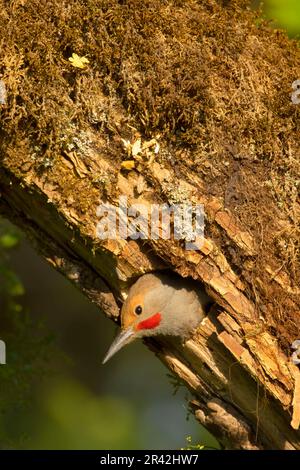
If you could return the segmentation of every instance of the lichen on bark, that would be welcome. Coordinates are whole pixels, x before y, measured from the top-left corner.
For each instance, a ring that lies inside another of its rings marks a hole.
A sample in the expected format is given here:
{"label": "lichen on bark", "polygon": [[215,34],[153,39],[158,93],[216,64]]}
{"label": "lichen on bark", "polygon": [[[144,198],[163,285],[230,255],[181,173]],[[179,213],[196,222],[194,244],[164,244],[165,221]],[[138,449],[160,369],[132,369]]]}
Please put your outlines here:
{"label": "lichen on bark", "polygon": [[[119,304],[133,279],[146,272],[167,268],[202,281],[218,305],[191,341],[184,347],[172,342],[150,343],[160,358],[187,383],[197,398],[196,416],[211,429],[220,429],[220,415],[233,409],[223,441],[235,440],[234,447],[299,448],[299,371],[290,361],[290,344],[300,336],[299,243],[299,157],[300,107],[291,102],[292,83],[299,77],[300,56],[299,45],[268,25],[242,1],[124,0],[29,1],[1,2],[0,75],[7,89],[6,103],[0,105],[0,191],[0,211],[28,232],[44,255],[111,316],[117,317],[112,293]],[[145,241],[99,240],[96,235],[96,210],[100,202],[117,203],[119,195],[126,195],[130,202],[156,203],[189,202],[204,204],[206,216],[206,242],[199,252],[187,252],[179,240],[149,240]],[[148,149],[136,156],[133,171],[122,170],[122,161],[129,159],[123,141],[135,142],[139,137],[144,143],[155,139],[159,144],[158,154]],[[90,60],[83,69],[76,69],[68,59],[73,53]],[[237,418],[241,423],[241,433],[234,431]],[[104,291],[105,295],[96,295],[96,289]]]}

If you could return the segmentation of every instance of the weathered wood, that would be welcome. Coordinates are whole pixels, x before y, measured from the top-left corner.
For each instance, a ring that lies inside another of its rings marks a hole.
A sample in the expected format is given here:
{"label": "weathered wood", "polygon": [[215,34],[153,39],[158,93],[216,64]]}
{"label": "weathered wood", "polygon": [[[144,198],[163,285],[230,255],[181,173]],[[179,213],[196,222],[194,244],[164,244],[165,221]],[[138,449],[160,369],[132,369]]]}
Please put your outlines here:
{"label": "weathered wood", "polygon": [[[147,344],[176,376],[192,391],[194,398],[190,405],[197,419],[215,434],[226,448],[257,449],[300,449],[300,371],[291,361],[288,350],[281,345],[290,341],[290,333],[279,323],[269,324],[272,317],[264,314],[271,308],[273,292],[279,297],[287,294],[288,309],[296,314],[299,310],[299,290],[291,273],[272,247],[265,262],[264,255],[278,221],[282,231],[289,229],[291,215],[278,208],[264,218],[271,225],[261,227],[260,214],[250,214],[247,223],[231,203],[233,193],[242,201],[242,194],[234,190],[236,178],[244,172],[253,183],[256,174],[249,171],[247,160],[253,157],[253,169],[256,163],[251,141],[257,138],[266,153],[269,145],[263,141],[258,124],[243,155],[221,143],[228,158],[243,160],[238,170],[232,173],[228,184],[223,182],[224,196],[212,195],[201,166],[196,169],[192,150],[186,142],[171,143],[178,138],[170,123],[176,118],[170,113],[161,117],[169,120],[170,129],[160,136],[146,129],[150,111],[143,110],[133,128],[132,102],[126,109],[124,101],[131,99],[133,91],[128,84],[127,96],[119,100],[116,89],[110,102],[113,83],[105,82],[110,91],[106,93],[96,68],[85,75],[72,76],[73,85],[69,87],[58,75],[55,79],[65,93],[63,104],[56,108],[56,120],[51,121],[51,136],[61,133],[60,143],[52,148],[51,163],[43,155],[38,133],[30,133],[38,127],[36,114],[32,125],[22,127],[22,119],[16,118],[16,109],[31,116],[31,103],[23,96],[22,106],[17,104],[18,93],[22,94],[21,82],[32,83],[34,74],[28,74],[16,61],[17,79],[6,64],[6,78],[9,83],[8,103],[0,109],[9,126],[3,125],[0,158],[0,212],[23,229],[43,256],[77,286],[110,318],[117,320],[119,307],[132,281],[143,273],[169,268],[184,277],[189,276],[204,284],[215,305],[191,339],[183,345],[174,339],[147,340]],[[178,203],[203,204],[209,232],[202,247],[196,251],[187,251],[180,240],[100,240],[97,236],[97,206],[108,203],[118,206],[119,195],[128,197],[128,204],[141,203],[150,208],[153,203]],[[265,94],[273,95],[273,84],[266,77],[266,68],[259,72],[259,67],[248,79],[245,93],[253,104],[254,122],[261,118],[261,126],[281,128],[272,112],[265,108]],[[255,27],[253,18],[246,16],[249,35],[247,43],[253,54],[257,51],[264,57],[267,38],[276,44],[277,57],[286,57],[286,51],[300,63],[299,51],[287,40],[277,39],[276,34],[267,29],[261,32]],[[186,10],[170,2],[156,2],[164,19],[173,18],[165,3],[171,4],[180,20],[190,14],[194,21],[208,8],[205,2],[187,2]],[[209,107],[198,145],[205,147],[205,131],[214,120],[228,132],[226,117],[231,105],[230,101],[223,107]],[[237,37],[246,25],[236,1],[229,8],[237,9],[240,26],[232,31],[232,19],[225,7],[211,1],[210,5],[226,23],[219,29]],[[236,74],[242,75],[256,65],[245,48],[238,57],[231,51],[221,59],[221,65],[229,61]],[[94,99],[100,109],[105,109],[108,124],[95,125],[95,117],[74,118],[87,99],[82,90],[93,87],[88,110],[94,117]],[[221,179],[224,175],[210,160],[214,154],[205,151],[200,160],[206,170]],[[190,41],[199,48],[196,31],[192,39],[173,40],[177,47],[183,47],[182,53],[190,48]],[[133,65],[125,58],[121,67],[124,82]],[[218,68],[212,65],[211,76],[208,92],[218,80]],[[264,188],[255,203],[268,204],[270,196]],[[140,150],[135,154],[126,142],[131,129],[131,145],[140,140]],[[103,13],[100,6],[102,22],[109,25],[115,10]],[[134,162],[134,171],[124,171],[121,163],[129,159]],[[217,124],[211,131],[214,142],[222,142]],[[215,61],[214,40],[207,52],[207,60]],[[276,149],[271,151],[283,156],[284,152],[276,133]],[[45,105],[42,86],[35,91],[37,100]],[[168,28],[160,37],[166,54],[172,54],[165,43]],[[216,103],[223,98],[224,90],[214,90]],[[255,216],[260,232],[253,233],[250,227]],[[295,111],[290,110],[289,123],[296,126]],[[290,139],[290,153],[294,155],[297,144]],[[203,31],[203,47],[209,42],[210,32],[206,35]],[[299,202],[293,201],[293,214],[298,214]],[[48,120],[41,132],[47,141]],[[231,101],[241,92],[238,87],[232,91]],[[272,62],[268,69],[276,77],[276,67]],[[75,89],[78,96],[74,103],[69,96]],[[275,327],[283,331],[284,341],[279,342],[280,334]],[[136,131],[145,125],[145,136]],[[141,39],[133,27],[136,43]],[[15,120],[18,131],[17,137],[13,132]],[[103,46],[96,43],[94,54]],[[250,117],[244,114],[242,118],[235,116],[236,121]],[[217,42],[224,45],[225,38],[221,37]],[[109,43],[109,38],[103,35],[102,41]],[[188,98],[191,88],[189,84],[186,94]],[[136,8],[146,8],[138,2]],[[116,2],[116,9],[123,8]],[[264,77],[264,89],[260,88]]]}
{"label": "weathered wood", "polygon": [[[110,291],[121,296],[125,293],[133,277],[145,272],[163,268],[162,260],[154,256],[153,249],[182,275],[194,277],[204,282],[211,296],[227,310],[218,313],[214,311],[203,323],[192,340],[179,347],[176,342],[162,341],[155,349],[159,357],[178,377],[184,381],[198,398],[197,407],[193,406],[197,419],[214,432],[219,428],[218,438],[228,447],[230,438],[234,448],[253,448],[261,446],[271,448],[300,448],[299,433],[293,430],[290,422],[296,430],[299,425],[299,410],[298,387],[294,399],[295,381],[299,381],[299,370],[293,366],[280,350],[276,340],[267,332],[255,313],[255,308],[243,293],[243,286],[238,278],[231,270],[225,258],[213,244],[212,240],[207,240],[201,252],[187,252],[174,242],[158,240],[151,243],[152,250],[134,241],[99,241],[89,228],[97,223],[96,215],[87,222],[87,214],[70,214],[56,193],[54,211],[48,201],[55,195],[37,176],[29,173],[17,177],[9,166],[9,160],[4,161],[1,176],[1,209],[3,213],[21,226],[35,242],[38,248],[53,266],[61,271],[73,282],[110,317],[116,318],[118,310]],[[118,184],[131,201],[147,203],[155,195],[149,186],[146,199],[133,197],[133,191],[138,175],[132,175],[129,180],[119,173]],[[224,409],[228,416],[227,431],[219,429],[225,426]],[[234,430],[239,416],[241,430]],[[101,155],[98,155],[98,164],[101,168]],[[246,429],[249,434],[246,440]]]}

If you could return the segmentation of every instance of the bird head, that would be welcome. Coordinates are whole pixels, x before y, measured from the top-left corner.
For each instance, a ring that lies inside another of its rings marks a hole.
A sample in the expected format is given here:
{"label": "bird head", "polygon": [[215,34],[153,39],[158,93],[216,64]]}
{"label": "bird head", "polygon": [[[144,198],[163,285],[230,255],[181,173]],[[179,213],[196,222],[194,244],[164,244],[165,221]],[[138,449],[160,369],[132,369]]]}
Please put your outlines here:
{"label": "bird head", "polygon": [[137,338],[145,336],[152,336],[160,333],[164,304],[164,299],[166,295],[161,286],[161,282],[152,275],[144,275],[130,289],[128,296],[123,305],[121,311],[121,330],[111,345],[103,361],[104,365],[112,356],[124,346]]}
{"label": "bird head", "polygon": [[[121,330],[112,343],[103,361],[105,363],[117,352],[127,344],[138,338],[147,336],[164,335],[169,335],[184,336],[199,323],[204,316],[200,299],[193,289],[185,282],[175,282],[165,275],[147,274],[138,279],[138,280],[131,288],[121,310]],[[203,304],[208,297],[203,293]]]}

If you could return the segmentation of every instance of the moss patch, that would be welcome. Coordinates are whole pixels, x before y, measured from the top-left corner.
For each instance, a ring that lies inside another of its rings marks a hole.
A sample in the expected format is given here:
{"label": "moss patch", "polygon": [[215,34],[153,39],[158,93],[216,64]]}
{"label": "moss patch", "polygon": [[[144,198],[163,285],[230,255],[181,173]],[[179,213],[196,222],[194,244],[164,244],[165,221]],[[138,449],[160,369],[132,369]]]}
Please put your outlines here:
{"label": "moss patch", "polygon": [[[120,139],[131,139],[137,132],[146,140],[160,135],[163,151],[156,157],[166,166],[176,166],[178,179],[194,172],[201,176],[206,194],[218,197],[251,233],[256,241],[258,253],[255,257],[246,256],[237,248],[231,247],[223,232],[208,226],[208,231],[246,282],[250,297],[254,299],[269,328],[276,328],[283,345],[288,348],[291,341],[300,336],[299,295],[300,212],[299,205],[300,171],[299,162],[300,107],[291,103],[292,82],[299,78],[300,62],[299,44],[290,40],[281,32],[273,30],[248,8],[246,1],[186,0],[129,0],[43,1],[33,0],[9,2],[2,0],[0,11],[1,36],[0,43],[0,77],[7,87],[7,103],[0,106],[1,159],[18,171],[42,175],[46,184],[57,189],[68,205],[83,213],[96,205],[98,190],[114,181],[121,165],[123,148]],[[111,167],[111,176],[103,173],[84,180],[66,164],[66,153],[76,151],[84,162],[86,149],[104,154]],[[74,53],[88,58],[89,62],[84,69],[74,68],[68,59]],[[289,277],[289,289],[284,289],[273,279],[283,273]]]}

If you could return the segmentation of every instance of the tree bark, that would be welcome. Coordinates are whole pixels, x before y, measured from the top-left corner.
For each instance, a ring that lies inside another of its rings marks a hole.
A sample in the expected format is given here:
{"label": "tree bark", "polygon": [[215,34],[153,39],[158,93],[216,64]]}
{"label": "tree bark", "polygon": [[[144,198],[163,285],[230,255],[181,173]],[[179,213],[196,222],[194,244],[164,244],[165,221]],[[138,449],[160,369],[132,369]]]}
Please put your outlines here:
{"label": "tree bark", "polygon": [[[212,62],[211,70],[205,72],[205,97],[191,90],[201,86],[196,80],[167,99],[161,112],[157,102],[142,112],[140,88],[149,86],[136,76],[135,61],[130,62],[125,53],[117,55],[123,39],[122,33],[115,50],[102,30],[98,33],[109,51],[109,61],[101,53],[101,42],[92,42],[87,70],[75,69],[68,61],[67,39],[71,41],[72,51],[91,43],[91,37],[69,19],[64,22],[75,36],[77,26],[82,36],[71,39],[62,25],[61,42],[50,39],[45,51],[41,46],[25,48],[30,42],[20,26],[26,15],[31,15],[34,23],[34,8],[58,8],[57,19],[66,5],[58,6],[54,0],[44,5],[29,0],[30,9],[10,12],[10,23],[6,23],[9,46],[2,41],[1,48],[5,57],[3,79],[7,86],[7,102],[1,109],[0,212],[24,230],[40,253],[72,282],[109,317],[118,322],[119,307],[132,282],[146,272],[169,269],[184,277],[189,276],[204,284],[215,304],[193,337],[184,344],[173,338],[146,340],[147,344],[172,373],[190,389],[194,397],[189,405],[197,420],[215,435],[225,448],[242,449],[300,449],[300,375],[298,367],[291,362],[289,344],[299,335],[299,254],[296,242],[298,225],[290,230],[287,245],[293,242],[295,257],[293,264],[280,257],[273,238],[278,220],[280,233],[299,216],[298,200],[278,205],[269,184],[257,192],[256,185],[264,174],[278,171],[278,160],[286,161],[287,153],[291,167],[298,174],[291,162],[299,160],[299,111],[289,100],[290,87],[300,63],[299,51],[294,43],[266,26],[255,26],[256,18],[238,2],[184,2],[155,1],[156,11],[148,3],[130,2],[74,2],[73,7],[84,9],[89,32],[93,31],[92,11],[96,8],[107,28],[116,24],[115,11],[128,15],[126,25],[133,33],[125,48],[143,49],[145,64],[144,74],[150,73],[150,52],[144,48],[152,41],[128,21],[139,21],[134,12],[142,11],[145,24],[158,21],[156,33],[161,41],[161,59],[168,80],[177,58],[186,52],[185,62],[178,59],[183,81],[185,63],[190,66],[189,57],[209,45],[205,60]],[[180,203],[204,204],[207,230],[204,244],[199,251],[187,251],[179,240],[100,240],[97,236],[97,206],[108,202],[117,206],[119,195],[127,196],[129,204]],[[181,30],[181,41],[166,29],[177,16],[180,25],[186,18],[201,19],[202,30],[186,38]],[[208,95],[206,119],[201,122],[202,133],[191,134],[197,126],[182,119],[183,111],[200,104]],[[234,73],[245,79],[227,89],[227,75],[212,64],[234,65]],[[247,45],[241,52],[226,47],[226,42],[242,34]],[[40,72],[44,60],[55,85],[32,73],[38,62]],[[208,4],[215,15],[215,24],[224,34],[214,38],[209,20],[211,12],[204,4]],[[274,98],[274,86],[282,99],[288,100],[279,109],[267,108]],[[137,142],[140,137],[142,147],[137,154],[125,141]],[[163,90],[165,74],[156,70],[152,79],[160,81]],[[23,60],[18,64],[19,51],[14,50],[12,42],[22,45]],[[127,160],[134,160],[134,169],[128,172],[121,163]],[[240,121],[245,125],[242,137],[233,131]],[[99,65],[106,66],[107,79],[99,78]],[[246,86],[239,98],[247,97],[248,102],[234,102],[242,86]],[[215,104],[223,93],[229,95],[224,105]],[[174,57],[169,49],[173,40],[179,49]],[[288,318],[283,321],[279,314],[284,307]],[[205,131],[215,146],[208,148]],[[271,58],[267,45],[270,41],[274,44]],[[36,33],[42,42],[44,32],[40,28]],[[206,158],[198,152],[207,145]],[[249,205],[262,208],[249,213]],[[54,33],[58,34],[57,24],[51,22]],[[242,199],[244,215],[237,208]],[[222,85],[217,92],[214,87],[218,80]],[[227,113],[232,112],[232,120],[227,123]],[[198,68],[205,67],[198,56]],[[223,48],[221,56],[216,52],[219,46]],[[264,208],[271,205],[274,210],[267,212]],[[291,204],[296,215],[291,219]],[[264,148],[264,159],[260,154],[259,148]],[[10,30],[13,26],[15,34],[13,40]],[[180,105],[183,95],[187,101]]]}

